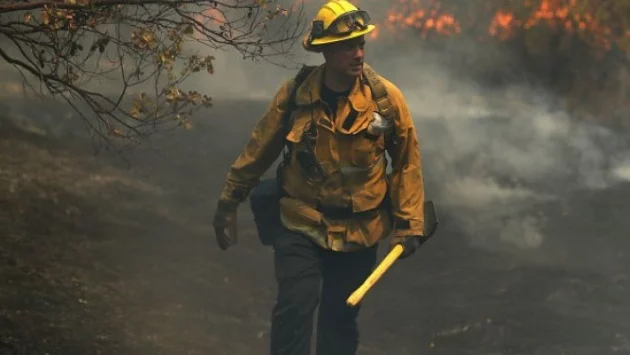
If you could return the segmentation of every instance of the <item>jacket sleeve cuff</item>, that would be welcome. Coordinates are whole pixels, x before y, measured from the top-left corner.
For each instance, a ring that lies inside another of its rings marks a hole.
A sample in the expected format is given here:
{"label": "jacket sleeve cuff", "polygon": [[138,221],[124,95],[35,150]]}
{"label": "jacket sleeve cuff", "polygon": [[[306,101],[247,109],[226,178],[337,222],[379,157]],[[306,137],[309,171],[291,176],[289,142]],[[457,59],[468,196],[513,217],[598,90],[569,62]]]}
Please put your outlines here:
{"label": "jacket sleeve cuff", "polygon": [[424,236],[424,220],[401,220],[397,219],[394,223],[394,228],[392,234],[392,238],[400,238],[408,236]]}
{"label": "jacket sleeve cuff", "polygon": [[219,200],[226,203],[239,204],[244,201],[247,197],[249,193],[251,188],[239,186],[229,181],[225,185],[221,193]]}

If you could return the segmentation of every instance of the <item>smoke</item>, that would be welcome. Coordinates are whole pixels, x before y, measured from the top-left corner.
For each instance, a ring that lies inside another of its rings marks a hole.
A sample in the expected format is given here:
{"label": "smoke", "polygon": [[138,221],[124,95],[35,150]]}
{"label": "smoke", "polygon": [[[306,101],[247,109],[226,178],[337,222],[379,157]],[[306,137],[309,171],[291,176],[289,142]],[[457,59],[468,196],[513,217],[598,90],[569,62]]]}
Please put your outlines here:
{"label": "smoke", "polygon": [[[427,195],[449,212],[449,222],[464,230],[474,245],[490,248],[530,250],[540,247],[549,236],[544,231],[550,212],[555,212],[569,196],[585,191],[606,189],[630,179],[630,158],[627,140],[619,133],[590,121],[577,120],[562,106],[562,100],[541,88],[522,82],[490,87],[475,81],[475,67],[464,68],[451,66],[452,61],[445,52],[416,47],[403,47],[393,51],[390,46],[369,57],[379,72],[400,87],[406,98],[416,124],[423,152]],[[505,56],[497,56],[495,62],[484,62],[483,66],[504,65]],[[475,50],[473,46],[469,46],[466,50]]]}

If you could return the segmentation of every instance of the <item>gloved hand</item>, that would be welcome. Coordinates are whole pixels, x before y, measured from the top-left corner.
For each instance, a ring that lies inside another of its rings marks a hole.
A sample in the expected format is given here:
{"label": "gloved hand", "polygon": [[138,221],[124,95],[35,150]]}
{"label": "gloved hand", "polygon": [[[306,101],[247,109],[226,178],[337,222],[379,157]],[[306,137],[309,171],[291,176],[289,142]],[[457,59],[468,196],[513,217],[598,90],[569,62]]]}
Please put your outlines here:
{"label": "gloved hand", "polygon": [[217,243],[222,250],[226,250],[231,246],[236,244],[238,240],[236,224],[237,220],[237,204],[235,203],[219,200],[213,221]]}
{"label": "gloved hand", "polygon": [[390,248],[390,251],[396,244],[401,244],[404,248],[402,253],[398,259],[404,259],[414,254],[415,252],[421,245],[424,241],[423,236],[411,235],[409,236],[395,237],[392,241]]}

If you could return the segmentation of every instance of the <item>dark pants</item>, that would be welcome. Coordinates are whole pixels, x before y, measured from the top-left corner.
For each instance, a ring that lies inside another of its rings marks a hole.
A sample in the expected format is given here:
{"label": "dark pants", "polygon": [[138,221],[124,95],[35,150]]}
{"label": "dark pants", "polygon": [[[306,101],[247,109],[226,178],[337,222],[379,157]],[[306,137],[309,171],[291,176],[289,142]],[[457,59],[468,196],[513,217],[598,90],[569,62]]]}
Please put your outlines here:
{"label": "dark pants", "polygon": [[369,276],[375,265],[377,257],[377,247],[353,252],[336,252],[323,249],[306,236],[283,229],[279,234],[274,246],[275,252],[275,273],[278,286],[278,294],[276,304],[273,310],[271,330],[271,355],[309,355],[315,310],[319,304],[317,331],[317,355],[354,355],[357,351],[359,334],[357,324],[357,318],[360,306],[352,307],[346,305],[345,300]]}

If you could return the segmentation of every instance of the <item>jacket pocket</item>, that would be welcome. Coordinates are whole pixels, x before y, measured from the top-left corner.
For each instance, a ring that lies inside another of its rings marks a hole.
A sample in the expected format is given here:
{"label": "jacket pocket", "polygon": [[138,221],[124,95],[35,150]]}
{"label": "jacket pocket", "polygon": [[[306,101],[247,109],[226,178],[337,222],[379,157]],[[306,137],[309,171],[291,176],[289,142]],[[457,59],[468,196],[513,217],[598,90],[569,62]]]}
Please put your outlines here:
{"label": "jacket pocket", "polygon": [[363,168],[368,168],[372,167],[379,162],[384,152],[384,139],[382,135],[374,137],[367,134],[367,129],[364,129],[352,136],[352,140],[350,153],[352,165]]}

